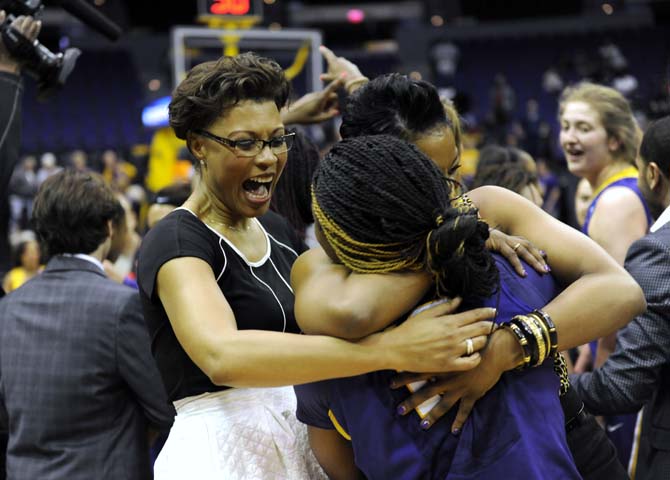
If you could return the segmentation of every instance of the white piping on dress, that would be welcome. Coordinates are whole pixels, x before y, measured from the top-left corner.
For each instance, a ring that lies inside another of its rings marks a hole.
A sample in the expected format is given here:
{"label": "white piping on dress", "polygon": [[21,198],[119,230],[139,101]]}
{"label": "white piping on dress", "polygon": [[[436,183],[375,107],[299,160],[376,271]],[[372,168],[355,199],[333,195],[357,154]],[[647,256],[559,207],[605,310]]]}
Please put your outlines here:
{"label": "white piping on dress", "polygon": [[[287,323],[286,315],[282,305],[277,296],[270,286],[258,277],[257,277],[253,271],[253,267],[249,266],[252,276],[258,280],[262,284],[270,291],[280,307],[282,313],[283,319],[283,327],[282,332],[285,332]],[[280,278],[286,283],[283,279],[280,274]]]}

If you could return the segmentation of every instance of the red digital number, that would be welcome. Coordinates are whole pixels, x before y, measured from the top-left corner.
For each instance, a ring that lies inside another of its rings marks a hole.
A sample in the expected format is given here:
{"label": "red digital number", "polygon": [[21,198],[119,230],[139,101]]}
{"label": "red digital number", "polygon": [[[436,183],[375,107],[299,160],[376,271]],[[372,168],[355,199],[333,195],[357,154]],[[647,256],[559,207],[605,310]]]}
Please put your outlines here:
{"label": "red digital number", "polygon": [[216,0],[210,7],[210,12],[213,14],[218,14],[223,15],[227,14],[236,15],[244,15],[249,13],[250,9],[250,0]]}

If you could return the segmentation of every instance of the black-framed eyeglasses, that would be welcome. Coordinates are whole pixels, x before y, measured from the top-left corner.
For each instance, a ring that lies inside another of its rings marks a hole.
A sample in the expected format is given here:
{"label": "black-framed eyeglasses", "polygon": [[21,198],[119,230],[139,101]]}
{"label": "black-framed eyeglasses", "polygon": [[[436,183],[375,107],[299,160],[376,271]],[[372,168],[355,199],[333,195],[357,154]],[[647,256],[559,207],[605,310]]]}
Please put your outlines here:
{"label": "black-framed eyeglasses", "polygon": [[281,154],[287,152],[292,147],[295,135],[295,132],[289,133],[266,140],[258,139],[249,139],[233,140],[218,136],[205,130],[198,129],[193,132],[215,141],[220,144],[231,148],[238,157],[253,157],[259,154],[268,145],[273,154]]}

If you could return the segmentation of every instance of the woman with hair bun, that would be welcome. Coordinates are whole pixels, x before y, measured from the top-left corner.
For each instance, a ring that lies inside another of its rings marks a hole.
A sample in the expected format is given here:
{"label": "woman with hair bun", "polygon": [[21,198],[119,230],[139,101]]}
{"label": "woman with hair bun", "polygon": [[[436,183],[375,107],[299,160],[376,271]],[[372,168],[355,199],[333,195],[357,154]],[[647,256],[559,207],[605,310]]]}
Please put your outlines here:
{"label": "woman with hair bun", "polygon": [[[566,388],[554,371],[556,353],[593,336],[603,325],[589,320],[600,310],[615,301],[620,314],[618,320],[624,323],[644,308],[644,298],[629,275],[595,244],[518,195],[496,187],[482,187],[464,196],[453,196],[452,182],[445,178],[440,168],[417,148],[391,135],[352,137],[335,146],[318,167],[313,184],[313,207],[321,249],[310,250],[298,259],[292,273],[298,325],[307,333],[354,338],[388,327],[419,303],[462,297],[462,307],[485,306],[497,308],[496,325],[486,341],[481,363],[471,371],[437,380],[429,375],[412,377],[435,380],[423,388],[425,403],[407,402],[407,390],[389,388],[406,384],[387,371],[297,386],[298,418],[309,426],[311,446],[330,478],[496,478],[503,472],[508,478],[581,478],[567,444],[565,421],[557,391]],[[491,222],[511,227],[545,249],[552,262],[554,276],[540,275],[530,268],[527,278],[519,277],[500,256],[485,249]],[[409,277],[417,281],[400,296],[390,296],[385,288]],[[479,394],[462,396],[464,386],[474,385]],[[466,340],[466,354],[479,339]]]}

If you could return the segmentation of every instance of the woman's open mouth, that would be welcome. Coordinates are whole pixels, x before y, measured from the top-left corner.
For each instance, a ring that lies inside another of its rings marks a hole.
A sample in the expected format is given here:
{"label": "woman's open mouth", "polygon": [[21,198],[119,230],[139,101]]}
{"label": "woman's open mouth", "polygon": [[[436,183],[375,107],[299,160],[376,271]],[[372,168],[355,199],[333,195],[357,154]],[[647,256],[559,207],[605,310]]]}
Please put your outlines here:
{"label": "woman's open mouth", "polygon": [[242,186],[247,198],[254,203],[263,203],[268,201],[271,196],[272,184],[274,179],[274,175],[264,175],[251,178],[243,182]]}

